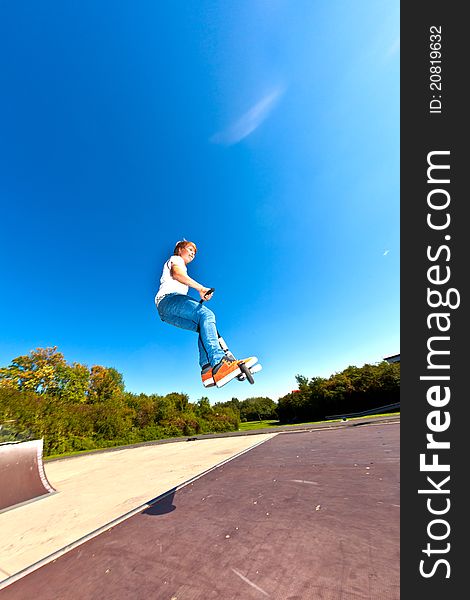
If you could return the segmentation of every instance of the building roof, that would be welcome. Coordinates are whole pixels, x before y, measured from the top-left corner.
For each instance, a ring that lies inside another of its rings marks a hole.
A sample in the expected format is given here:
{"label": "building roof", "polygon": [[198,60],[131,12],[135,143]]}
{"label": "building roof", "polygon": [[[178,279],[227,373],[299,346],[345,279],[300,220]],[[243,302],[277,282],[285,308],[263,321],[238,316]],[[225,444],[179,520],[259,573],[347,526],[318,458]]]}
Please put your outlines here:
{"label": "building roof", "polygon": [[397,354],[396,354],[384,357],[383,360],[387,361],[388,362],[399,362],[400,360],[400,353],[399,353]]}

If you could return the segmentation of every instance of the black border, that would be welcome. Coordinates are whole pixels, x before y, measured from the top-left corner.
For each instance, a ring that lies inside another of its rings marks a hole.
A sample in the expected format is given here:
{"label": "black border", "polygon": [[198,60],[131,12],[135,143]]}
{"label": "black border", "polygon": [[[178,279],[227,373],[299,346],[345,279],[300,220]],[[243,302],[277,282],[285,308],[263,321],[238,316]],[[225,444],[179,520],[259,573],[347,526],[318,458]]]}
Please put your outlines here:
{"label": "black border", "polygon": [[[465,307],[468,294],[468,269],[466,265],[467,247],[466,205],[470,200],[464,186],[468,171],[464,138],[468,120],[464,104],[468,104],[464,91],[467,69],[463,54],[468,38],[462,3],[430,0],[426,2],[401,3],[400,27],[401,31],[400,133],[401,145],[400,174],[401,234],[401,508],[401,598],[407,600],[422,597],[428,600],[458,598],[466,596],[466,549],[464,512],[467,508],[466,480],[468,468],[465,464],[469,454],[470,432],[467,432],[469,395],[464,386],[466,370],[470,371],[470,365],[467,356]],[[427,416],[431,409],[425,397],[429,382],[420,381],[420,376],[427,374],[427,343],[430,333],[425,320],[430,311],[427,301],[427,270],[430,264],[425,252],[429,244],[435,247],[443,242],[444,233],[430,230],[426,222],[428,210],[427,154],[437,150],[450,150],[450,183],[447,187],[451,197],[450,209],[451,223],[446,233],[452,237],[448,242],[451,252],[450,261],[440,263],[451,267],[450,285],[460,292],[460,306],[452,310],[449,349],[451,399],[446,409],[450,412],[451,426],[441,437],[450,441],[450,450],[440,452],[450,463],[450,510],[445,516],[450,526],[449,553],[433,556],[448,559],[450,566],[450,577],[446,579],[447,569],[441,564],[431,578],[420,576],[419,563],[423,558],[429,560],[422,552],[428,541],[427,526],[434,517],[427,511],[425,495],[418,494],[418,490],[426,487],[426,475],[419,470],[419,455],[426,450]],[[434,92],[430,92],[430,29],[433,25],[442,27],[442,113],[430,115],[429,104]]]}

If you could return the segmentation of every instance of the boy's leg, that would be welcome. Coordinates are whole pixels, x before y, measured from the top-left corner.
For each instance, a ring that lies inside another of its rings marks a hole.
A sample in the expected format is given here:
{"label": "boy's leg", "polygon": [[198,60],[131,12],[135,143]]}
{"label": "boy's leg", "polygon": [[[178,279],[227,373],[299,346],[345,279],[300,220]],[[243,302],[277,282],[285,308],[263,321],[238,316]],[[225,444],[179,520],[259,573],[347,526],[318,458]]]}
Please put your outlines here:
{"label": "boy's leg", "polygon": [[162,321],[180,328],[192,331],[198,331],[198,324],[193,317],[194,315],[194,308],[193,304],[197,304],[193,299],[185,295],[179,294],[172,294],[163,298],[160,302],[157,308],[160,317]]}
{"label": "boy's leg", "polygon": [[[214,313],[202,304],[187,296],[179,294],[173,294],[159,301],[158,311],[162,320],[175,326],[194,331],[199,331],[200,343],[206,354],[200,352],[200,361],[205,359],[205,355],[207,355],[215,384],[220,387],[241,373],[238,362],[226,356],[219,343]],[[201,364],[201,368],[207,366]]]}
{"label": "boy's leg", "polygon": [[158,306],[158,310],[161,320],[174,326],[188,330],[199,332],[199,358],[201,367],[205,366],[208,362],[212,368],[226,356],[219,344],[214,312],[209,309],[189,296],[178,294],[172,294],[162,299]]}
{"label": "boy's leg", "polygon": [[219,343],[215,317],[214,313],[205,306],[198,303],[199,335],[200,361],[204,360],[207,356],[207,360],[204,364],[208,363],[213,367],[219,363],[225,356],[225,354],[221,348]]}
{"label": "boy's leg", "polygon": [[202,369],[202,367],[204,367],[209,364],[210,366],[210,361],[208,355],[206,351],[200,334],[199,333],[198,339],[199,359],[199,363]]}
{"label": "boy's leg", "polygon": [[[210,309],[200,304],[200,322],[199,327],[201,342],[206,351],[210,361],[212,378],[216,387],[221,387],[242,373],[237,360],[230,356],[227,356],[220,346],[214,314]],[[202,373],[203,384],[207,387],[205,379],[205,374]]]}
{"label": "boy's leg", "polygon": [[215,386],[212,372],[212,368],[210,364],[209,358],[202,342],[201,336],[199,333],[198,338],[199,358],[199,362],[201,369],[201,379],[204,387],[211,387]]}

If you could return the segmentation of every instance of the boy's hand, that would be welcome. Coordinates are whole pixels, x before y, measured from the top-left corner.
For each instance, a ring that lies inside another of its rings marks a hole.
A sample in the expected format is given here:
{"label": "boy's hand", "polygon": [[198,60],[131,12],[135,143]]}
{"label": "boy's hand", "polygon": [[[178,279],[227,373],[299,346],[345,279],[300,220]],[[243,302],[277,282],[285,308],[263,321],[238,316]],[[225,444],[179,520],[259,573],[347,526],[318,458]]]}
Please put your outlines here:
{"label": "boy's hand", "polygon": [[202,301],[207,301],[211,299],[214,291],[212,288],[208,288],[204,287],[199,290],[199,293]]}

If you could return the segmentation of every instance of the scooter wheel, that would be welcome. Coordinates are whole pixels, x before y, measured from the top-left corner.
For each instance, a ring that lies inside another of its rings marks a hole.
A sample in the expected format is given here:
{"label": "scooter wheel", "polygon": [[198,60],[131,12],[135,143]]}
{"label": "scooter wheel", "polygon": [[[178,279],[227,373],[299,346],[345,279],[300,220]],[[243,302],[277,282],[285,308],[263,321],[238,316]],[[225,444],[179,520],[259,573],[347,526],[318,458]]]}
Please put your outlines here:
{"label": "scooter wheel", "polygon": [[242,363],[239,364],[239,367],[243,375],[244,374],[245,375],[250,384],[254,384],[254,379],[249,369],[246,365],[246,364],[242,362]]}

